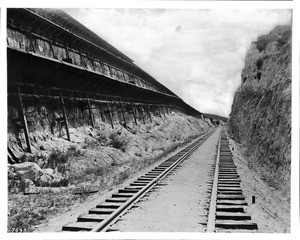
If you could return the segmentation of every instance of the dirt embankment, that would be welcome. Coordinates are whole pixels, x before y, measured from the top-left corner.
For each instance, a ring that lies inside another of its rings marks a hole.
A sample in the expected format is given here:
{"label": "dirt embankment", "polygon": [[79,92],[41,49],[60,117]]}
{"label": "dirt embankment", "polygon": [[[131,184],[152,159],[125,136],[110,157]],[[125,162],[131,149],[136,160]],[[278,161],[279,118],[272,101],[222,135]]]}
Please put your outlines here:
{"label": "dirt embankment", "polygon": [[[96,127],[92,128],[86,124],[87,120],[80,127],[77,118],[70,119],[70,126],[71,142],[65,140],[65,133],[62,128],[51,132],[51,124],[45,124],[48,120],[44,117],[47,113],[45,107],[31,108],[31,118],[35,117],[35,125],[30,126],[30,132],[34,153],[21,155],[25,142],[21,132],[17,133],[9,128],[8,135],[8,143],[11,149],[21,157],[22,161],[36,163],[33,169],[29,169],[27,165],[18,172],[15,167],[9,166],[8,231],[33,231],[37,225],[48,220],[50,216],[63,212],[69,211],[72,206],[85,201],[88,196],[87,192],[94,190],[99,192],[108,190],[114,186],[121,183],[133,174],[150,165],[175,149],[185,144],[195,137],[211,128],[211,122],[174,112],[161,117],[152,115],[152,123],[147,118],[145,124],[138,120],[137,126],[133,121],[127,121],[127,129],[115,121],[113,130],[108,121],[104,122],[96,119]],[[24,191],[35,194],[24,195]],[[83,195],[74,194],[83,191]]]}
{"label": "dirt embankment", "polygon": [[229,132],[237,142],[241,143],[246,150],[245,154],[249,160],[248,166],[258,172],[261,178],[271,186],[280,191],[289,198],[290,191],[291,135],[291,26],[278,26],[272,30],[269,34],[261,36],[252,45],[248,51],[245,61],[245,66],[242,72],[242,83],[239,89],[236,91],[228,124]]}

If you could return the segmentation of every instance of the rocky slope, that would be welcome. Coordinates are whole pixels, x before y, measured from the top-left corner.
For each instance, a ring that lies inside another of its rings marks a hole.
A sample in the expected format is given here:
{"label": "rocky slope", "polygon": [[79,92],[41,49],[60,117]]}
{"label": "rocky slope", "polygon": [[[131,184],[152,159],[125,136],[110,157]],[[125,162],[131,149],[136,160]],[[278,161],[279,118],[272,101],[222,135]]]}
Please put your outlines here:
{"label": "rocky slope", "polygon": [[290,189],[291,137],[291,26],[276,26],[269,34],[261,36],[252,45],[248,51],[245,61],[245,66],[242,72],[242,83],[238,90],[236,91],[228,124],[229,133],[233,136],[235,140],[243,144],[246,149],[249,161],[248,166],[260,173],[261,178],[267,181],[269,185],[281,191],[285,194],[289,195]]}
{"label": "rocky slope", "polygon": [[[9,118],[8,145],[24,163],[8,165],[8,232],[33,231],[38,224],[49,219],[49,217],[59,213],[69,211],[71,206],[81,203],[88,197],[90,192],[96,192],[101,193],[121,183],[143,169],[158,161],[166,155],[185,144],[200,134],[208,131],[213,125],[209,119],[201,119],[174,112],[161,117],[152,114],[152,123],[147,118],[145,124],[139,119],[136,126],[133,121],[129,121],[126,128],[116,121],[113,130],[108,122],[104,122],[95,117],[97,123],[95,128],[90,127],[85,121],[80,124],[78,118],[70,119],[70,125],[71,143],[65,139],[65,133],[51,133],[49,121],[40,112],[38,106],[31,106],[29,117],[35,120],[30,129],[33,153],[25,153],[23,149],[25,144],[22,133],[13,127],[13,123]],[[75,111],[69,109],[69,116]],[[51,111],[48,109],[47,115],[51,115]]]}
{"label": "rocky slope", "polygon": [[162,118],[152,115],[152,122],[148,121],[144,124],[140,122],[136,125],[131,121],[125,129],[121,124],[116,124],[113,130],[109,123],[98,121],[95,129],[85,124],[81,126],[75,126],[75,120],[69,123],[74,126],[69,129],[72,137],[70,142],[59,136],[53,135],[47,127],[43,129],[38,128],[38,123],[36,120],[35,129],[31,129],[30,136],[34,152],[32,154],[23,152],[20,146],[20,142],[25,141],[15,136],[15,132],[8,130],[8,144],[13,151],[20,156],[21,164],[9,165],[9,190],[11,186],[13,191],[24,190],[25,179],[29,179],[33,181],[36,186],[67,186],[70,184],[76,184],[94,178],[94,175],[101,176],[107,172],[109,168],[116,166],[127,168],[131,165],[138,165],[138,162],[142,162],[155,157],[177,146],[190,138],[208,130],[212,124],[208,118],[207,121],[176,113],[171,113]]}

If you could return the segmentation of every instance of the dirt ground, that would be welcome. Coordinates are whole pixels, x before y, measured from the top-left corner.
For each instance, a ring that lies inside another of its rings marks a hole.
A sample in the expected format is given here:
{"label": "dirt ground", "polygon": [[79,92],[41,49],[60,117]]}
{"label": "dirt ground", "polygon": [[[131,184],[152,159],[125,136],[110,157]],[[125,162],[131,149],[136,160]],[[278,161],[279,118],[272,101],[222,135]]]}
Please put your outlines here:
{"label": "dirt ground", "polygon": [[167,177],[145,197],[123,216],[112,228],[117,230],[126,232],[130,231],[143,232],[151,231],[158,232],[201,232],[205,231],[206,227],[203,223],[207,220],[206,202],[209,197],[209,187],[207,183],[212,178],[209,174],[211,167],[215,162],[217,145],[219,136],[219,129],[211,136],[177,168],[172,174]]}

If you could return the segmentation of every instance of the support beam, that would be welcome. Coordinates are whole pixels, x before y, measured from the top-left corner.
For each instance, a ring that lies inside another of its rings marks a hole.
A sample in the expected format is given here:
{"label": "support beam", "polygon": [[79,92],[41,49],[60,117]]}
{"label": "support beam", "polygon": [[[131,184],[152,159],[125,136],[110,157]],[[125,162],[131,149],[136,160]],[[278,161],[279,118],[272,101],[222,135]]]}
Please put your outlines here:
{"label": "support beam", "polygon": [[158,105],[157,109],[159,117],[162,118],[161,111],[160,112],[160,107]]}
{"label": "support beam", "polygon": [[118,103],[120,104],[121,111],[124,123],[125,127],[126,129],[127,127],[127,125],[124,112],[123,106],[122,102]]}
{"label": "support beam", "polygon": [[60,100],[62,108],[63,115],[65,126],[67,136],[67,140],[70,141],[71,141],[70,136],[69,130],[67,117],[66,113],[64,100],[61,91],[60,94]]}
{"label": "support beam", "polygon": [[8,152],[12,160],[13,160],[12,163],[9,164],[17,163],[20,163],[19,159],[17,158],[10,148],[11,147],[6,147],[8,148]]}
{"label": "support beam", "polygon": [[111,113],[109,104],[107,101],[107,105],[108,113],[109,117],[112,129],[114,129],[114,127]]}
{"label": "support beam", "polygon": [[145,123],[145,118],[143,112],[143,107],[141,105],[140,108],[141,112],[140,110],[142,118],[143,120],[144,125]]}
{"label": "support beam", "polygon": [[99,112],[101,121],[104,122],[105,122],[105,116],[104,118],[103,113],[99,104],[97,104],[96,95],[94,94],[93,100],[95,105],[98,107]]}
{"label": "support beam", "polygon": [[89,113],[89,117],[90,119],[92,128],[95,128],[95,125],[92,111],[89,97],[87,95],[87,100]]}
{"label": "support beam", "polygon": [[151,112],[150,114],[150,109],[149,105],[147,105],[148,113],[150,120],[151,124],[152,123]]}
{"label": "support beam", "polygon": [[168,107],[168,106],[165,107],[166,112],[167,116],[169,114]]}
{"label": "support beam", "polygon": [[[31,145],[29,135],[27,121],[24,109],[23,101],[22,97],[19,97],[20,109],[20,116],[21,114],[20,118],[23,126],[25,137],[26,142],[27,146],[27,151],[30,153],[32,153]],[[20,88],[19,91],[20,93]]]}
{"label": "support beam", "polygon": [[163,114],[165,118],[166,116],[164,106],[163,107],[162,105],[161,110]]}
{"label": "support beam", "polygon": [[103,113],[100,108],[99,106],[99,110],[100,116],[102,121],[105,122],[105,116],[104,118]]}
{"label": "support beam", "polygon": [[135,123],[137,126],[137,121],[135,113],[135,110],[133,104],[131,103],[132,110]]}

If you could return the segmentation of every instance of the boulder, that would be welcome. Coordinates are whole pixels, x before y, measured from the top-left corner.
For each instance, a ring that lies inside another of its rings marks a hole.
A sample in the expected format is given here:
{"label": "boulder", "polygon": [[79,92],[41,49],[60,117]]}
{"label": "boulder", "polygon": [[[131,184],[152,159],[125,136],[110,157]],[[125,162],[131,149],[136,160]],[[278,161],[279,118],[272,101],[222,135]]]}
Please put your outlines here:
{"label": "boulder", "polygon": [[17,171],[17,174],[20,179],[24,182],[25,179],[29,179],[35,182],[36,182],[40,175],[40,172],[36,171],[37,170],[33,168],[28,170],[22,171]]}
{"label": "boulder", "polygon": [[41,169],[41,170],[43,174],[52,175],[54,172],[54,170],[50,168],[46,168],[48,169]]}
{"label": "boulder", "polygon": [[43,174],[39,179],[40,180],[38,180],[41,186],[50,186],[52,182],[52,178],[51,176],[47,174]]}
{"label": "boulder", "polygon": [[41,169],[36,163],[30,162],[22,162],[24,163],[16,164],[12,165],[12,168],[13,166],[15,172],[22,171],[27,171],[31,169],[33,169],[37,172],[40,172],[41,170]]}

